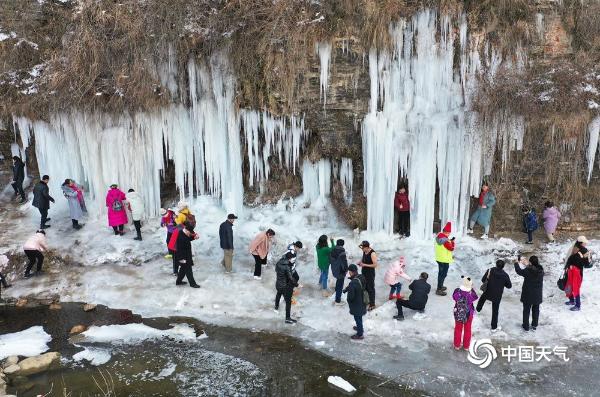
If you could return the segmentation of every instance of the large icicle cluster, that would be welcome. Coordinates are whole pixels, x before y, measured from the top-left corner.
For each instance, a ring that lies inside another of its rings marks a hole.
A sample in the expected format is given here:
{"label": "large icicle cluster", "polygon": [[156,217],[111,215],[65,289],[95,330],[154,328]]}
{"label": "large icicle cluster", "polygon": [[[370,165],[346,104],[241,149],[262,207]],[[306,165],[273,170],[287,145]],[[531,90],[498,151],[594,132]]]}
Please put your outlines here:
{"label": "large icicle cluster", "polygon": [[346,158],[342,158],[339,170],[339,179],[342,185],[343,191],[344,199],[347,205],[352,204],[353,176],[353,172],[352,159]]}
{"label": "large icicle cluster", "polygon": [[598,147],[600,131],[600,116],[596,116],[590,123],[588,126],[589,137],[588,140],[588,151],[587,155],[588,165],[588,175],[587,179],[588,185],[591,178],[592,173],[596,154]]}
{"label": "large icicle cluster", "polygon": [[309,159],[304,159],[302,172],[303,188],[303,198],[305,203],[310,204],[315,204],[319,205],[324,204],[330,195],[331,183],[331,163],[329,160],[321,159],[316,163],[312,163]]}
{"label": "large icicle cluster", "polygon": [[320,63],[320,96],[324,106],[326,105],[327,101],[329,74],[330,63],[331,59],[332,45],[330,42],[317,42],[315,48],[316,46],[316,52],[319,57]]}

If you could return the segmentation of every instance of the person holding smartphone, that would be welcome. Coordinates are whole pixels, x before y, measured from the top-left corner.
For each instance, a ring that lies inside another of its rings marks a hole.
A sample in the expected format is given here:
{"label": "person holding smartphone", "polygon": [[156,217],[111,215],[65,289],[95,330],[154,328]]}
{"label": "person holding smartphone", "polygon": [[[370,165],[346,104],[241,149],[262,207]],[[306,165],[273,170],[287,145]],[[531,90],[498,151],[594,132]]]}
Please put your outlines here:
{"label": "person holding smartphone", "polygon": [[530,331],[530,325],[529,321],[531,312],[531,329],[535,331],[538,325],[540,310],[540,304],[542,303],[544,270],[540,264],[537,256],[531,256],[528,260],[520,255],[514,265],[516,273],[524,278],[521,295],[521,301],[523,305],[523,319],[522,328],[526,331]]}

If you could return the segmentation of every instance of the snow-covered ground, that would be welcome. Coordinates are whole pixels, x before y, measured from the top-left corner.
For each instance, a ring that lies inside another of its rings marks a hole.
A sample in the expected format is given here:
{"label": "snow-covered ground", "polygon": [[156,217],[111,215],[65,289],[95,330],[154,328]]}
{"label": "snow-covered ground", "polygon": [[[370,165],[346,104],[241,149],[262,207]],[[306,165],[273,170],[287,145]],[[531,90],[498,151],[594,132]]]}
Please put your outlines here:
{"label": "snow-covered ground", "polygon": [[[436,373],[455,376],[467,366],[471,372],[479,369],[466,361],[466,353],[451,350],[453,332],[452,299],[431,294],[424,315],[405,310],[406,321],[398,322],[391,318],[397,313],[394,303],[387,300],[389,289],[382,280],[386,267],[401,254],[407,259],[407,272],[416,279],[421,271],[429,272],[429,283],[435,286],[438,269],[433,257],[433,241],[402,240],[382,234],[356,233],[341,225],[330,206],[290,207],[287,203],[246,209],[245,218],[238,220],[234,228],[234,273],[226,276],[220,263],[222,254],[218,241],[218,227],[227,215],[213,198],[199,196],[191,205],[197,219],[200,239],[194,243],[195,255],[194,275],[202,288],[177,287],[171,272],[171,261],[163,258],[165,231],[158,226],[158,218],[144,223],[142,243],[135,241],[131,232],[122,237],[114,236],[105,219],[89,220],[81,231],[71,229],[64,200],[57,198],[58,205],[50,210],[52,228],[47,233],[51,249],[84,265],[68,267],[61,273],[26,280],[19,278],[7,292],[11,296],[60,294],[62,301],[81,301],[128,309],[145,316],[188,316],[216,324],[282,332],[299,337],[318,350],[388,376],[404,372],[422,357],[427,361],[448,359],[438,365]],[[490,338],[496,346],[517,345],[596,345],[600,339],[598,302],[600,291],[591,287],[600,284],[600,271],[596,268],[585,270],[581,312],[573,313],[564,305],[564,294],[555,287],[572,240],[533,248],[505,238],[483,241],[467,236],[457,236],[456,263],[451,265],[446,284],[451,291],[460,284],[460,275],[472,276],[478,292],[482,275],[499,257],[507,261],[506,270],[513,281],[513,289],[505,291],[500,311],[501,332],[492,335],[489,329],[491,310],[489,302],[473,323],[474,339]],[[350,263],[358,261],[361,255],[358,245],[361,240],[368,239],[381,258],[376,280],[377,308],[365,317],[365,341],[347,345],[354,324],[346,306],[333,306],[333,297],[324,298],[317,284],[319,276],[314,257],[314,245],[321,234],[344,239]],[[532,248],[540,258],[546,273],[539,329],[534,333],[523,333],[520,327],[522,307],[519,301],[522,278],[515,274],[512,264],[518,252],[530,255]],[[291,314],[300,318],[296,326],[285,325],[282,307],[277,314],[273,309],[275,275],[272,264],[284,251],[287,244],[300,239],[305,245],[297,262],[302,288]],[[252,279],[254,263],[246,248],[250,240],[258,231],[273,228],[277,234],[273,253],[260,281]],[[20,219],[2,239],[3,251],[9,253],[19,249],[26,236],[35,230],[39,217],[36,210],[27,203],[18,209]],[[600,241],[592,240],[589,247],[593,251],[600,251]],[[476,372],[474,379],[485,374]]]}

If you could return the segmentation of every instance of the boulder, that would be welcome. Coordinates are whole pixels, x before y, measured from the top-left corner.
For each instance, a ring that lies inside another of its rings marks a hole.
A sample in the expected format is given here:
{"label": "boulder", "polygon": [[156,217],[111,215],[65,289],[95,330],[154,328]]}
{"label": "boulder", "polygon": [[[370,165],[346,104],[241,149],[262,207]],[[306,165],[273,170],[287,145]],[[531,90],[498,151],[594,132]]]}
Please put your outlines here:
{"label": "boulder", "polygon": [[49,307],[50,310],[60,310],[62,308],[60,304],[55,302],[54,302],[50,304]]}
{"label": "boulder", "polygon": [[19,298],[16,303],[16,307],[23,307],[27,305],[28,301],[28,300],[24,298]]}
{"label": "boulder", "polygon": [[8,357],[7,357],[3,364],[3,368],[5,368],[18,363],[19,359],[18,360],[18,356],[10,356]]}
{"label": "boulder", "polygon": [[71,334],[69,335],[79,334],[87,330],[87,326],[83,325],[79,324],[81,325],[76,325],[72,327],[69,333]]}
{"label": "boulder", "polygon": [[4,374],[8,375],[9,376],[16,374],[20,371],[20,366],[16,364],[11,365],[3,369]]}
{"label": "boulder", "polygon": [[60,353],[56,352],[50,352],[34,357],[26,358],[18,364],[19,370],[16,375],[26,376],[43,372],[47,370],[53,365],[58,363],[60,359]]}
{"label": "boulder", "polygon": [[94,304],[86,304],[83,306],[83,310],[86,312],[88,312],[96,309],[96,305]]}

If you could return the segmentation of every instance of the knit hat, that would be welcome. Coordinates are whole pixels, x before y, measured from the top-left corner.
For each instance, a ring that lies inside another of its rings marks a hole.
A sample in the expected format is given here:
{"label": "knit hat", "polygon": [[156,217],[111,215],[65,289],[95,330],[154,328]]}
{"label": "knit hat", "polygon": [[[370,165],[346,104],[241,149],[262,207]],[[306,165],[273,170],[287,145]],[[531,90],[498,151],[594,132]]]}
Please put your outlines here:
{"label": "knit hat", "polygon": [[443,229],[443,232],[446,233],[451,233],[451,222],[447,222]]}
{"label": "knit hat", "polygon": [[357,273],[358,271],[358,269],[356,265],[354,264],[350,264],[348,267],[348,271],[354,272]]}
{"label": "knit hat", "polygon": [[466,292],[470,292],[472,289],[473,284],[471,278],[469,277],[461,276],[462,279],[462,283],[460,287],[461,290]]}
{"label": "knit hat", "polygon": [[163,208],[161,208],[159,212],[161,216],[165,216],[167,214],[167,210]]}
{"label": "knit hat", "polygon": [[184,209],[189,207],[188,203],[184,201],[179,201],[179,203],[177,205],[177,209],[180,211]]}
{"label": "knit hat", "polygon": [[588,243],[588,241],[586,237],[582,235],[583,236],[578,236],[577,238],[577,242],[583,243],[586,244]]}

